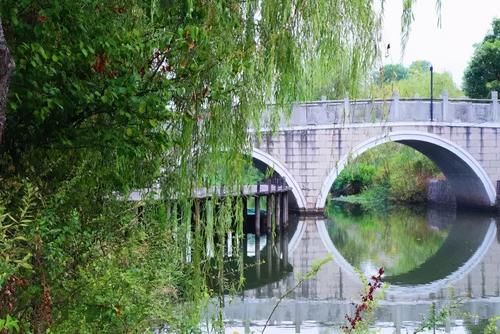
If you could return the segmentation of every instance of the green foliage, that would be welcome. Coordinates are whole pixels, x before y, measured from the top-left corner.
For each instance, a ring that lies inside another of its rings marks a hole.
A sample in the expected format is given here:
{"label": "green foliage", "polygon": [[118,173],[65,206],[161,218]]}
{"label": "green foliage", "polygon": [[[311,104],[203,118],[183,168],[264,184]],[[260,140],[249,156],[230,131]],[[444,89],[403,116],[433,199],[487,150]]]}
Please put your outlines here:
{"label": "green foliage", "polygon": [[464,73],[464,81],[463,85],[464,91],[470,98],[488,98],[493,90],[500,91],[500,19],[495,19],[492,24],[493,32],[485,37],[482,43],[477,45],[474,53]]}
{"label": "green foliage", "polygon": [[432,161],[422,154],[411,148],[405,146],[399,145],[387,159],[387,165],[382,169],[378,175],[379,180],[387,180],[390,190],[389,195],[391,200],[402,202],[424,202],[426,199],[426,185],[429,178],[440,176],[440,171]]}
{"label": "green foliage", "polygon": [[401,64],[388,64],[383,67],[378,75],[375,76],[375,80],[376,84],[388,83],[390,82],[403,80],[407,78],[409,74],[408,69]]}
{"label": "green foliage", "polygon": [[360,192],[367,187],[369,187],[373,182],[376,170],[375,166],[365,163],[355,163],[353,164],[349,164],[341,173],[336,180],[333,186],[333,194],[337,196],[342,195],[349,195],[356,194]]}
{"label": "green foliage", "polygon": [[[0,206],[0,288],[5,285],[9,277],[20,272],[32,270],[30,260],[32,255],[29,244],[30,240],[30,234],[29,230],[34,220],[33,214],[36,194],[36,190],[28,182],[23,189],[23,195],[17,208],[11,213],[7,212],[5,207]],[[0,316],[4,315],[1,309],[0,311]]]}
{"label": "green foliage", "polygon": [[[493,334],[498,333],[497,328],[497,322],[500,321],[500,316],[495,316],[488,320],[488,321],[487,325],[484,330],[484,334]],[[500,31],[500,23],[496,26],[497,31]],[[500,36],[500,32],[498,33]]]}
{"label": "green foliage", "polygon": [[[403,11],[401,17],[401,43],[403,52],[404,52],[410,33],[411,25],[414,20],[413,8],[417,1],[415,0],[402,0],[403,7]],[[442,0],[435,0],[435,8],[437,16],[437,26],[440,27],[441,25],[441,18]]]}
{"label": "green foliage", "polygon": [[415,74],[421,73],[425,73],[430,71],[431,64],[429,61],[425,60],[418,60],[411,63],[408,69],[410,73]]}
{"label": "green foliage", "polygon": [[424,202],[426,198],[426,186],[428,178],[441,176],[434,163],[422,154],[409,147],[395,143],[388,143],[375,148],[365,153],[347,165],[334,182],[332,189],[334,196],[341,196],[359,194],[348,199],[343,199],[369,205],[381,206],[388,200],[395,202]]}
{"label": "green foliage", "polygon": [[9,333],[18,333],[20,329],[18,324],[17,320],[13,318],[9,315],[7,315],[5,319],[1,319],[0,317],[0,329],[1,331],[5,331]]}
{"label": "green foliage", "polygon": [[[291,28],[285,32],[277,34],[275,28],[269,36],[276,40],[294,38],[299,41],[296,46],[303,55],[303,60],[290,58],[297,50],[289,47],[277,49],[276,55],[270,58],[271,63],[277,62],[280,68],[289,68],[289,77],[281,77],[291,81],[300,94],[291,97],[296,100],[313,100],[325,96],[331,99],[347,96],[357,96],[364,75],[371,67],[377,55],[378,49],[373,47],[373,39],[381,29],[381,20],[374,10],[378,1],[371,1],[351,0],[338,3],[327,1],[315,1],[312,5],[299,1],[270,1],[267,5],[263,6],[264,10],[273,8],[269,12],[269,24],[281,24],[285,21],[291,19],[287,24]],[[274,16],[283,9],[290,11],[283,15]],[[267,80],[271,83],[274,73],[270,72],[271,76]],[[301,15],[286,16],[294,12]],[[274,22],[278,16],[278,22]]]}
{"label": "green foliage", "polygon": [[[142,332],[164,325],[176,332],[186,332],[198,325],[198,310],[211,295],[224,292],[209,290],[205,281],[208,263],[214,263],[218,281],[224,282],[224,235],[231,229],[241,241],[241,201],[216,199],[197,216],[193,214],[192,189],[222,183],[235,189],[244,182],[243,175],[251,145],[247,127],[260,128],[261,112],[270,101],[275,103],[271,119],[275,125],[285,107],[295,100],[309,98],[334,79],[333,93],[336,97],[356,90],[362,73],[370,67],[377,53],[372,39],[381,29],[374,1],[354,0],[308,2],[298,1],[219,1],[61,0],[49,1],[7,0],[0,2],[0,14],[9,47],[17,64],[9,92],[6,132],[0,150],[0,202],[2,274],[1,289],[6,289],[8,280],[19,275],[28,285],[19,287],[11,317],[16,319],[21,332],[95,333]],[[136,203],[126,200],[133,189],[152,189],[159,187],[158,199],[146,198]],[[37,199],[22,200],[27,179]],[[207,243],[215,253],[215,261],[208,261]],[[220,165],[226,172],[219,177]]]}
{"label": "green foliage", "polygon": [[338,197],[336,197],[332,200],[339,202],[362,205],[364,208],[372,210],[386,210],[389,206],[391,204],[389,200],[389,192],[390,190],[388,185],[385,181],[385,183],[378,183],[364,189],[361,193],[357,194]]}
{"label": "green foliage", "polygon": [[437,327],[444,325],[445,321],[450,320],[451,317],[456,314],[460,306],[460,300],[453,300],[450,304],[446,304],[438,308],[434,302],[432,303],[427,316],[417,329],[416,328],[415,333],[419,333],[423,332],[427,330],[432,330],[435,332]]}
{"label": "green foliage", "polygon": [[[369,95],[378,98],[389,98],[395,90],[402,97],[430,97],[430,62],[423,60],[413,62],[408,69],[398,64],[391,64],[384,67],[383,72],[379,73],[375,76],[374,84],[369,87]],[[462,96],[462,92],[457,88],[449,72],[441,73],[434,72],[433,77],[433,96],[437,97],[441,95],[443,91],[447,91],[450,97],[458,97]],[[387,72],[386,67],[390,70],[393,68],[398,69],[396,72]],[[402,73],[406,73],[406,75],[399,74],[398,70]]]}
{"label": "green foliage", "polygon": [[[131,332],[149,330],[166,325],[173,330],[181,330],[195,325],[197,320],[196,305],[190,306],[191,312],[186,312],[182,301],[193,302],[198,298],[193,294],[200,286],[196,287],[196,279],[189,264],[181,260],[185,252],[176,241],[171,229],[167,231],[159,218],[168,218],[154,211],[159,209],[154,206],[147,206],[148,212],[142,222],[124,220],[115,226],[118,235],[124,233],[131,235],[120,246],[110,240],[101,240],[115,237],[102,237],[95,247],[99,247],[101,256],[78,267],[72,280],[67,280],[60,291],[54,291],[56,296],[63,298],[68,294],[74,297],[64,301],[65,308],[56,308],[54,315],[57,321],[53,327],[54,331],[60,333]],[[84,287],[84,291],[77,288]]]}
{"label": "green foliage", "polygon": [[253,185],[260,181],[262,181],[265,179],[265,175],[260,170],[253,166],[248,166],[245,171],[244,184],[249,185]]}

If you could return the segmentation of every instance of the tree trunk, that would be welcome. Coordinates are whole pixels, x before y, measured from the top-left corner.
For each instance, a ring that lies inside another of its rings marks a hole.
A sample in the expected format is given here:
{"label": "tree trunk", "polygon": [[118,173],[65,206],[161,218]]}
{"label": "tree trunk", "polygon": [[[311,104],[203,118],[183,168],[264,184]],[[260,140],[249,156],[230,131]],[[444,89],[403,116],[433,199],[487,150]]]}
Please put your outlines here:
{"label": "tree trunk", "polygon": [[12,72],[15,67],[15,64],[13,59],[8,48],[3,29],[2,24],[1,17],[0,20],[0,145],[2,142],[2,140],[6,123],[6,114],[7,100],[9,85],[9,80]]}

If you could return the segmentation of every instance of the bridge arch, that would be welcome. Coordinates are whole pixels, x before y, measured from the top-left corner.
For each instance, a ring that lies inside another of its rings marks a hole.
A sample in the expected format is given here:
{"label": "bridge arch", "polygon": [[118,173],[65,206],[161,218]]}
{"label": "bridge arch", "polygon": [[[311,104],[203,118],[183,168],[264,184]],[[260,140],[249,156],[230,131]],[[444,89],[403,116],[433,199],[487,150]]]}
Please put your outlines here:
{"label": "bridge arch", "polygon": [[292,188],[292,192],[296,201],[299,210],[302,211],[306,209],[306,200],[301,188],[293,176],[283,164],[278,160],[267,153],[257,148],[253,148],[252,154],[252,158],[270,167],[277,173],[284,178],[287,184]]}
{"label": "bridge arch", "polygon": [[451,185],[456,195],[457,204],[466,206],[489,207],[495,205],[496,192],[493,184],[488,175],[478,161],[471,156],[467,151],[452,142],[434,134],[420,131],[397,131],[369,139],[356,146],[338,162],[337,166],[331,171],[323,183],[321,190],[316,203],[316,209],[324,209],[328,194],[334,182],[340,173],[346,166],[350,160],[375,147],[388,142],[397,142],[411,147],[422,153],[432,160],[440,169],[447,178]]}

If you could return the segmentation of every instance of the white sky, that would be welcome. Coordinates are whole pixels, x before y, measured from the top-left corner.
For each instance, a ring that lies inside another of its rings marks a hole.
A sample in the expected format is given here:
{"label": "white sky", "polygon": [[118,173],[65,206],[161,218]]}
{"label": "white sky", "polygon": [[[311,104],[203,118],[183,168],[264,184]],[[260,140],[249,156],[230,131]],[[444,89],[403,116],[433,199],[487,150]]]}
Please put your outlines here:
{"label": "white sky", "polygon": [[382,39],[384,48],[389,42],[391,46],[389,56],[382,59],[384,65],[390,63],[402,63],[406,66],[410,64],[415,60],[429,60],[433,65],[434,71],[441,72],[447,71],[451,73],[455,82],[461,88],[463,72],[474,51],[474,44],[479,43],[490,29],[493,17],[500,17],[500,0],[442,0],[441,23],[441,29],[437,25],[437,16],[435,8],[435,0],[420,0],[416,2],[414,13],[415,18],[411,30],[405,53],[401,59],[400,36],[400,19],[402,11],[402,0],[386,0],[385,7],[384,25]]}

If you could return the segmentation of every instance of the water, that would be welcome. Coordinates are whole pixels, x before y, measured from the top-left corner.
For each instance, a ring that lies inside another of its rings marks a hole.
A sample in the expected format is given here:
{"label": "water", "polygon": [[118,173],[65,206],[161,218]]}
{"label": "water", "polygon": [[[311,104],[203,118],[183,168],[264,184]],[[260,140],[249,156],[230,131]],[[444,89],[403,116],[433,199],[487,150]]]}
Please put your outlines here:
{"label": "water", "polygon": [[374,326],[382,333],[412,333],[429,313],[433,302],[439,310],[444,307],[457,307],[455,314],[441,324],[437,330],[454,333],[480,333],[485,324],[484,320],[500,314],[500,236],[497,219],[491,214],[423,208],[396,208],[383,213],[364,211],[354,206],[329,206],[327,218],[298,218],[292,229],[275,240],[265,236],[257,239],[251,234],[245,244],[246,288],[236,296],[228,297],[224,310],[226,333],[241,333],[260,332],[280,297],[296,285],[301,275],[309,271],[313,262],[333,254],[333,260],[324,265],[313,279],[307,280],[282,300],[272,316],[266,333],[322,333],[339,332],[339,327],[345,324],[345,315],[350,314],[364,287],[359,275],[372,275],[382,265],[387,272],[383,279],[390,284],[376,311]]}

